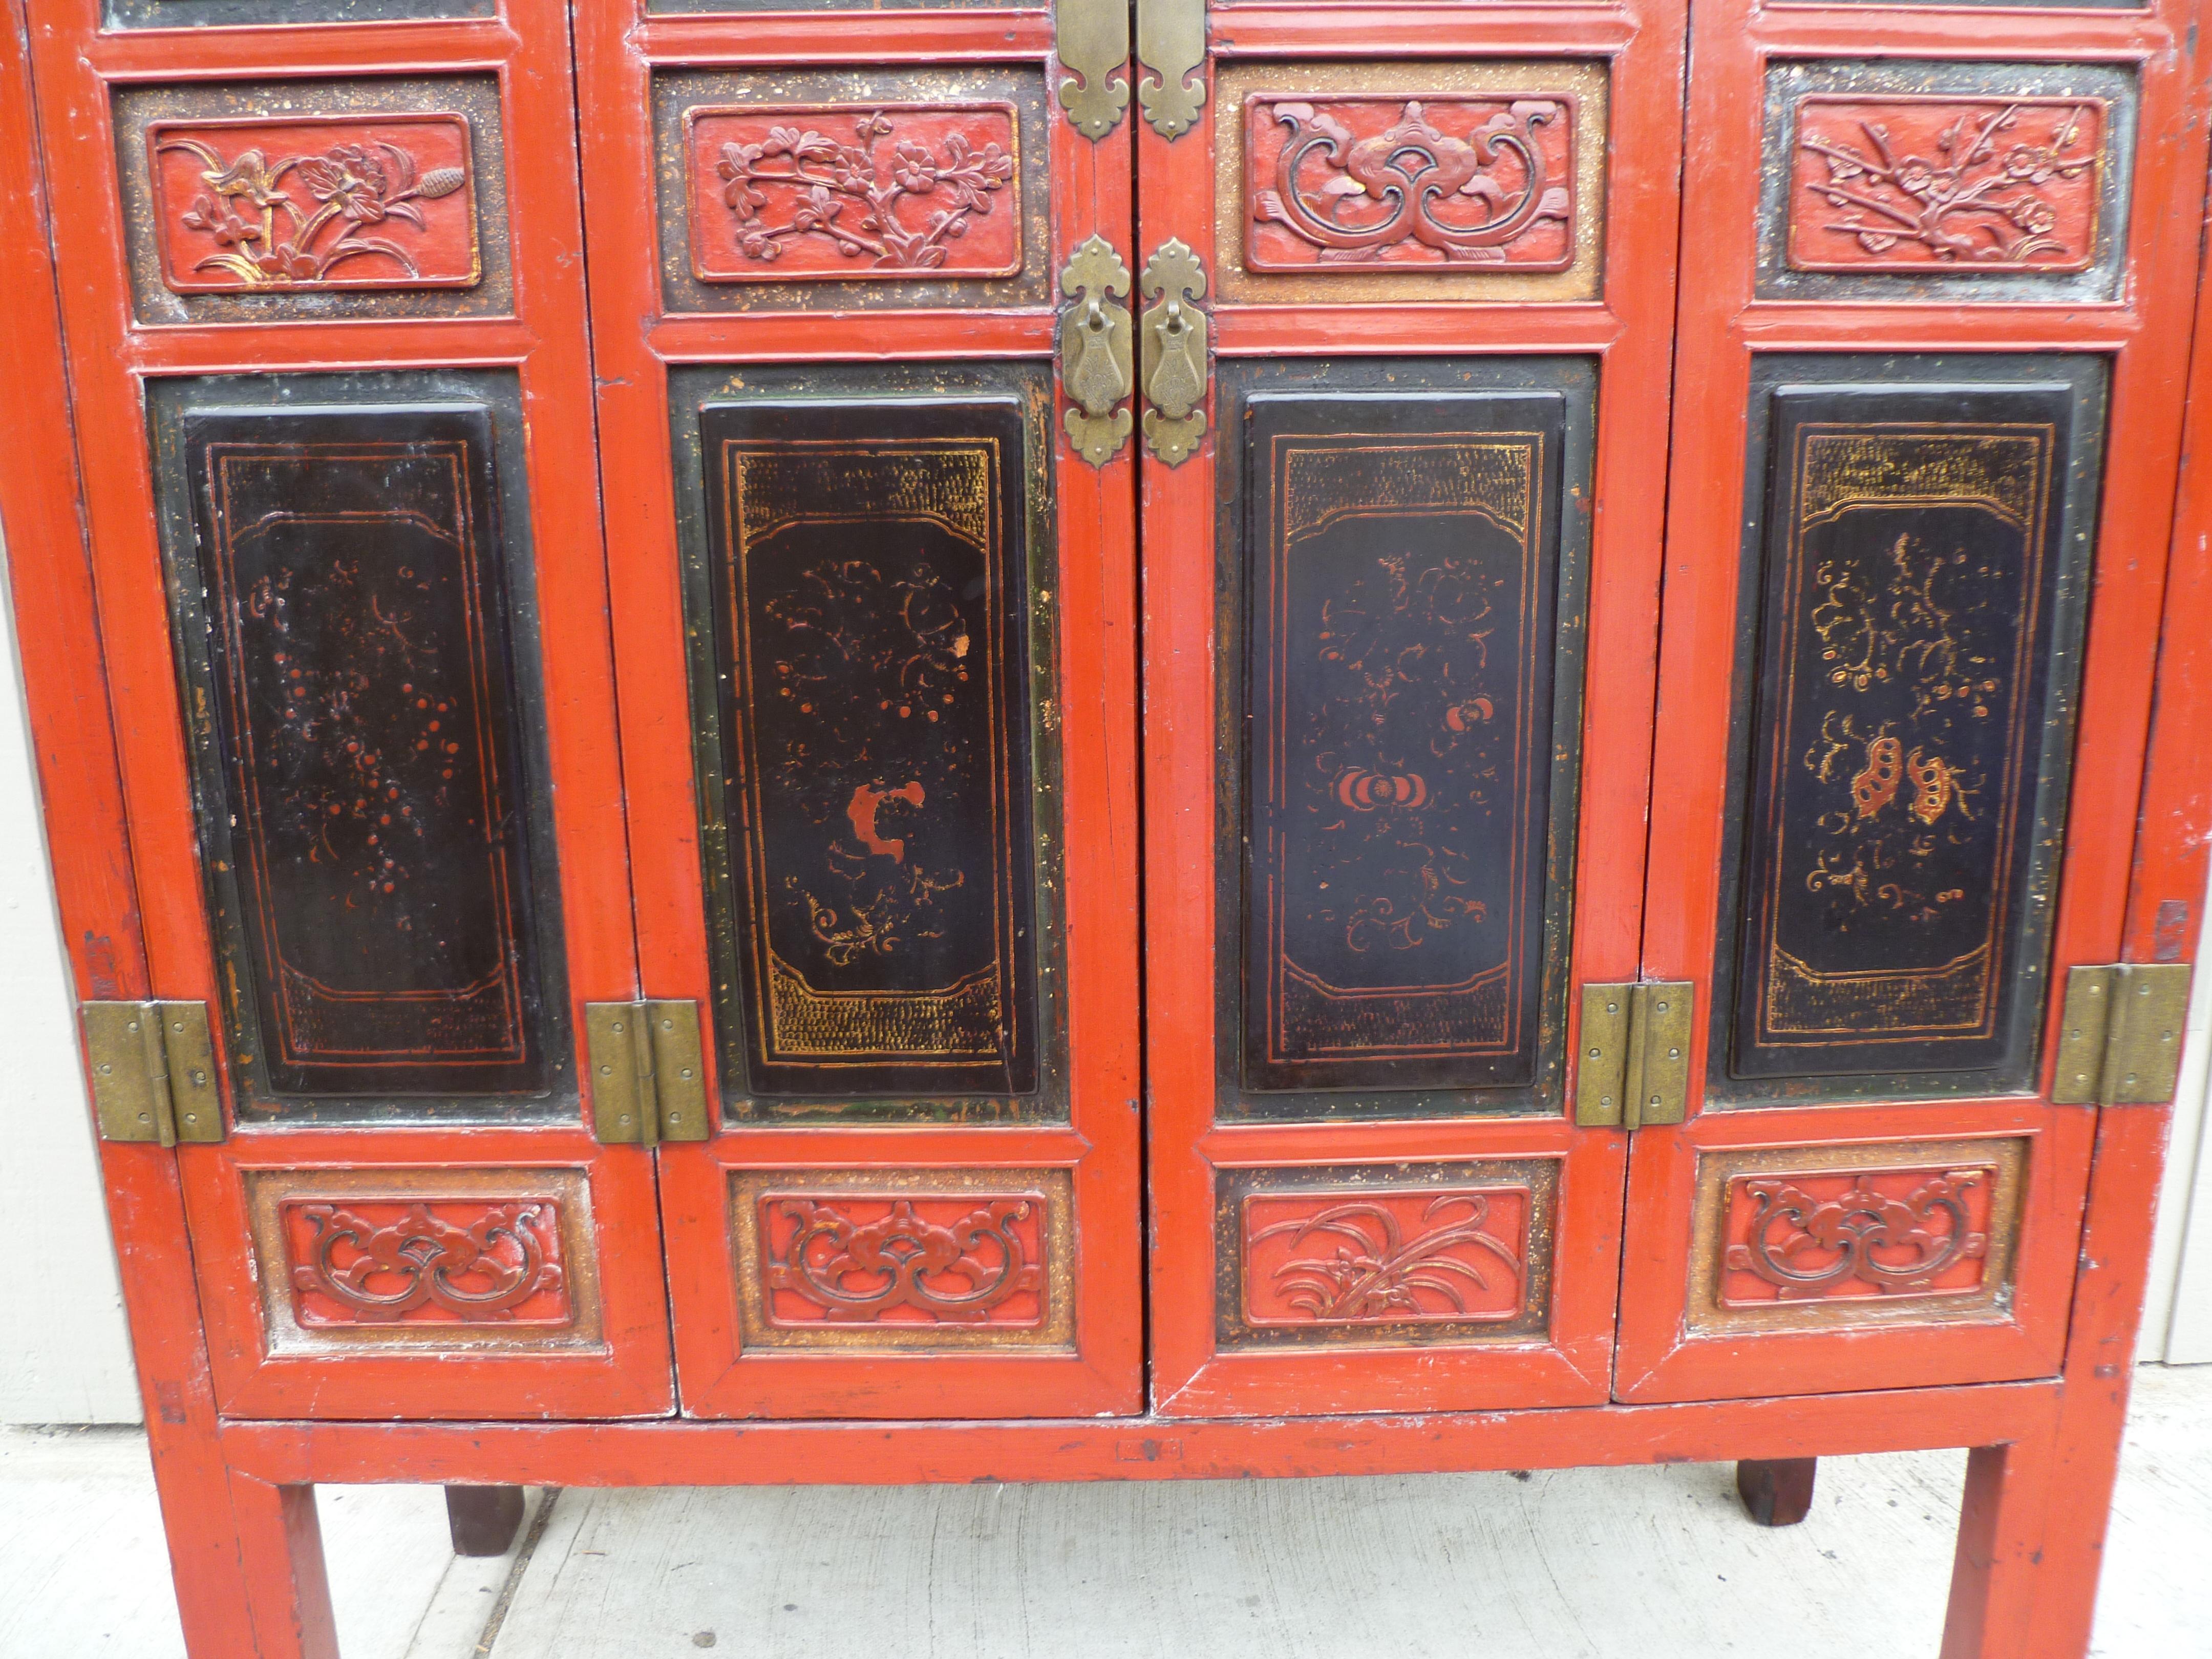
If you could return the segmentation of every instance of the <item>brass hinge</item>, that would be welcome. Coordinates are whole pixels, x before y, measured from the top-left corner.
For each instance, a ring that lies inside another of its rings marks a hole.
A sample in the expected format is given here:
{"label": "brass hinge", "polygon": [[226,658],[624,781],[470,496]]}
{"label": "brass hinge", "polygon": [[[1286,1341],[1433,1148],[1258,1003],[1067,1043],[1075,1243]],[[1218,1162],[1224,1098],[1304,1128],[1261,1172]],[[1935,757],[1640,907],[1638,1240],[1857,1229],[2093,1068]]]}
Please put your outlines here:
{"label": "brass hinge", "polygon": [[193,1001],[85,1001],[79,1006],[100,1138],[110,1141],[156,1143],[164,1146],[222,1141],[224,1127],[207,1006]]}
{"label": "brass hinge", "polygon": [[687,1000],[586,1003],[586,1044],[590,1070],[595,1133],[601,1143],[653,1145],[661,1140],[689,1141],[709,1139],[698,1005]]}
{"label": "brass hinge", "polygon": [[2075,967],[2068,972],[2051,1100],[2056,1103],[2158,1104],[2171,1103],[2176,1092],[2184,1030],[2190,1000],[2191,969],[2184,963]]}
{"label": "brass hinge", "polygon": [[1581,1127],[1618,1127],[1626,1129],[1682,1123],[1686,1116],[1694,986],[1686,981],[1586,985],[1583,988],[1576,1096],[1576,1123]]}

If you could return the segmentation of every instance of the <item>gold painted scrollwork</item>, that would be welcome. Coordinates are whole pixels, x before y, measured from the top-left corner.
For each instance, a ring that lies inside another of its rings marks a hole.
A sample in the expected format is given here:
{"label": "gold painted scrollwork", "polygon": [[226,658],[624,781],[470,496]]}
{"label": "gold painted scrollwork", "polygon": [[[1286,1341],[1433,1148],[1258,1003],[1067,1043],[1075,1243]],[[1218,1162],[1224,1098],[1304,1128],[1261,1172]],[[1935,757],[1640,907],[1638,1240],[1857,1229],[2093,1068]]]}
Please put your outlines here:
{"label": "gold painted scrollwork", "polygon": [[1191,129],[1207,95],[1203,70],[1206,53],[1206,0],[1138,0],[1138,52],[1139,65],[1150,73],[1139,78],[1139,96],[1146,118],[1162,137],[1171,141]]}
{"label": "gold painted scrollwork", "polygon": [[1063,414],[1066,430],[1079,453],[1094,466],[1102,466],[1119,452],[1133,428],[1132,413],[1118,406],[1133,389],[1130,313],[1125,303],[1133,280],[1127,266],[1109,243],[1095,234],[1076,249],[1059,276],[1062,292],[1073,303],[1061,313],[1057,339],[1063,389],[1073,405]]}
{"label": "gold painted scrollwork", "polygon": [[1206,293],[1206,278],[1194,252],[1179,239],[1172,239],[1153,252],[1140,277],[1140,289],[1149,304],[1140,320],[1142,377],[1147,404],[1142,423],[1146,443],[1155,455],[1170,467],[1180,464],[1194,450],[1206,431],[1206,417],[1202,406],[1207,382],[1207,319],[1194,302]]}
{"label": "gold painted scrollwork", "polygon": [[1130,100],[1127,77],[1116,72],[1129,56],[1129,18],[1127,0],[1054,0],[1055,53],[1060,66],[1074,73],[1059,83],[1058,96],[1077,131],[1093,142],[1100,141],[1119,124]]}

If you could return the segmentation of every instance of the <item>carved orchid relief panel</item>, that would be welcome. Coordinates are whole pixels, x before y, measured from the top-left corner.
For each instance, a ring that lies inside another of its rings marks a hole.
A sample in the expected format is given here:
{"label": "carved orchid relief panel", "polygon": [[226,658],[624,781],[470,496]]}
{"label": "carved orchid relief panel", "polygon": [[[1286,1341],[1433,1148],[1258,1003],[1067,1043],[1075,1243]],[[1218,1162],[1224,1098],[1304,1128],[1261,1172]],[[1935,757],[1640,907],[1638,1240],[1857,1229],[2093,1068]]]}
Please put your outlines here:
{"label": "carved orchid relief panel", "polygon": [[297,1322],[305,1329],[364,1325],[567,1326],[574,1317],[563,1256],[560,1203],[551,1197],[490,1202],[482,1199],[294,1199],[277,1206]]}
{"label": "carved orchid relief panel", "polygon": [[1561,91],[1416,98],[1364,94],[1255,94],[1245,100],[1246,267],[1254,272],[1287,272],[1332,266],[1431,270],[1448,266],[1504,266],[1530,272],[1563,270],[1574,262],[1577,97]]}
{"label": "carved orchid relief panel", "polygon": [[178,294],[470,287],[481,279],[469,121],[459,113],[155,122],[145,131],[162,282]]}
{"label": "carved orchid relief panel", "polygon": [[2073,272],[2087,270],[2097,256],[2101,168],[2106,165],[2110,105],[2099,97],[1808,94],[1796,100],[1787,240],[1788,265],[1809,271],[1996,274],[2033,270]]}
{"label": "carved orchid relief panel", "polygon": [[1018,123],[1014,104],[996,100],[925,105],[856,104],[692,108],[684,117],[694,275],[702,282],[1004,277],[1023,269],[1023,222]]}
{"label": "carved orchid relief panel", "polygon": [[831,1348],[1029,1346],[1065,1342],[1072,1312],[1066,1249],[1067,1178],[1064,1170],[953,1171],[744,1172],[732,1178],[742,1323],[747,1340],[763,1346]]}
{"label": "carved orchid relief panel", "polygon": [[1531,1193],[1524,1187],[1465,1189],[1261,1193],[1247,1197],[1243,1205],[1244,1318],[1251,1327],[1512,1320],[1522,1309]]}

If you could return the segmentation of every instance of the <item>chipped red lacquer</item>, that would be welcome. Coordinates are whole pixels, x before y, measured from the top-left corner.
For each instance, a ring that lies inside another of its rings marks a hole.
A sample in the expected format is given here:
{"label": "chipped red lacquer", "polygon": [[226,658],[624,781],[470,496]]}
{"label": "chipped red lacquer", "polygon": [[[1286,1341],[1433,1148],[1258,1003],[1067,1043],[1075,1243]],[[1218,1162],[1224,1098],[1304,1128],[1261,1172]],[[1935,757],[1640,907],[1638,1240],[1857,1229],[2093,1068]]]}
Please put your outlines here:
{"label": "chipped red lacquer", "polygon": [[561,1255],[560,1203],[548,1197],[489,1204],[481,1200],[289,1200],[277,1210],[290,1272],[294,1317],[306,1328],[402,1323],[412,1326],[565,1326],[574,1319]]}
{"label": "chipped red lacquer", "polygon": [[1795,153],[1788,211],[1788,264],[1805,270],[1993,273],[2032,270],[2066,272],[2086,270],[2096,258],[2100,193],[2110,108],[2100,98],[1808,94],[1798,98],[1794,111]]}
{"label": "chipped red lacquer", "polygon": [[[1383,1474],[1971,1447],[1945,1659],[2078,1659],[2087,1647],[2167,1114],[2160,1108],[2052,1109],[2037,1099],[1697,1115],[1680,1130],[1644,1130],[1623,1209],[1628,1138],[1559,1121],[1449,1125],[1213,1126],[1206,1107],[1211,1055],[1210,447],[1175,471],[1146,463],[1152,705],[1176,717],[1149,736],[1156,1395],[1139,1395],[1133,798],[1114,780],[1135,763],[1130,449],[1103,474],[1060,462],[1067,613],[1107,618],[1106,638],[1071,637],[1076,1124],[1069,1130],[859,1130],[835,1141],[838,1168],[1075,1169],[1085,1358],[737,1356],[726,1197],[731,1168],[803,1169],[829,1161],[821,1136],[755,1129],[659,1154],[686,1399],[746,1423],[603,1420],[672,1408],[649,1156],[599,1146],[580,1127],[300,1133],[235,1128],[225,1146],[101,1148],[185,1640],[196,1659],[329,1659],[337,1651],[313,1483],[377,1480],[623,1485]],[[616,763],[592,442],[565,9],[511,0],[499,19],[224,30],[102,31],[93,0],[0,0],[0,239],[16,252],[9,305],[0,306],[0,477],[33,730],[64,925],[80,994],[210,998],[145,455],[140,376],[425,362],[519,366],[530,411],[573,996],[707,995],[695,863],[681,843],[691,820],[660,363],[690,352],[738,360],[1049,351],[1049,314],[1013,311],[660,317],[639,182],[653,176],[645,110],[649,64],[1045,61],[1050,19],[1042,11],[647,16],[640,5],[578,8],[594,223],[629,251],[594,264],[608,518],[632,577],[613,595],[625,746]],[[1650,488],[1654,434],[1666,427],[1686,11],[1678,3],[1536,8],[1237,6],[1215,11],[1216,50],[1281,58],[1597,55],[1613,72],[1601,302],[1218,308],[1226,352],[1587,351],[1602,356],[1583,824],[1574,921],[1577,981],[1690,976],[1708,990],[1745,362],[1753,348],[2062,348],[2118,362],[2076,789],[2053,964],[2186,958],[2203,888],[2212,783],[2200,734],[2212,705],[2212,501],[2205,468],[2184,472],[2178,528],[2169,524],[2185,376],[2212,384],[2192,281],[2204,169],[2197,12],[1755,5],[1705,0],[1690,84],[1687,221],[1698,279],[1683,286],[1670,489]],[[514,180],[518,318],[431,324],[282,319],[249,330],[130,322],[108,88],[149,79],[247,80],[465,66],[500,76]],[[1753,216],[1767,59],[1989,58],[2132,65],[2144,135],[2124,233],[2136,272],[2114,304],[2041,307],[1753,303]],[[1420,1386],[1433,1356],[1355,1350],[1224,1356],[1212,1352],[1213,1167],[1461,1158],[1478,1147],[1564,1160],[1552,1344],[1480,1356],[1486,1399]],[[263,1357],[241,1173],[383,1161],[419,1169],[566,1164],[589,1176],[592,1238],[608,1294],[610,1354]],[[2030,1139],[2019,1327],[1747,1334],[1672,1355],[1698,1150],[2014,1133]],[[1054,113],[1054,264],[1097,229],[1138,266],[1169,234],[1210,255],[1216,110],[1171,147],[1130,112],[1103,148]],[[1666,810],[1644,837],[1655,654],[1664,656]],[[872,1400],[1046,1421],[866,1420]],[[1665,633],[1654,641],[1662,511],[1675,514]],[[1147,191],[1141,240],[1129,238],[1133,135]],[[1614,1380],[1613,1287],[1626,1255],[1620,1376]],[[760,1421],[762,1412],[844,1413],[841,1421]]]}
{"label": "chipped red lacquer", "polygon": [[1725,1307],[1762,1306],[1777,1301],[1971,1294],[1981,1286],[1988,1263],[1990,1195],[1996,1172],[1993,1166],[1808,1171],[1738,1176],[1729,1182],[1723,1222],[1723,1268],[1718,1300]]}
{"label": "chipped red lacquer", "polygon": [[994,101],[939,106],[878,105],[700,107],[684,112],[694,272],[703,281],[1006,276],[1022,269],[1023,180],[1017,114],[1012,103]]}
{"label": "chipped red lacquer", "polygon": [[1524,1186],[1468,1189],[1304,1191],[1249,1195],[1242,1204],[1244,1322],[1255,1328],[1316,1324],[1370,1325],[1509,1320],[1522,1312],[1533,1194]]}
{"label": "chipped red lacquer", "polygon": [[291,118],[155,122],[145,133],[163,281],[176,292],[261,292],[471,287],[482,277],[469,123],[459,114],[434,113],[354,118]]}
{"label": "chipped red lacquer", "polygon": [[1367,94],[1253,94],[1244,101],[1249,270],[1299,270],[1311,266],[1426,270],[1463,264],[1539,271],[1563,270],[1573,264],[1577,100],[1568,92],[1533,92],[1480,98],[1446,95],[1427,100]]}

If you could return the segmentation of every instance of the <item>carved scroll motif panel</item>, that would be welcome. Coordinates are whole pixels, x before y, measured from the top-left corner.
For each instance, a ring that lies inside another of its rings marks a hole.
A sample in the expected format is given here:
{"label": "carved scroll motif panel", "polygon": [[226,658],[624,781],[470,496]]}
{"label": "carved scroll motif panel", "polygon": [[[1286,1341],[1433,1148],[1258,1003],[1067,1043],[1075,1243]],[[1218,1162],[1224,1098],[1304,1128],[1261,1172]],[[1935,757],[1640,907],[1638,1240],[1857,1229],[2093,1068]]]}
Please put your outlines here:
{"label": "carved scroll motif panel", "polygon": [[375,118],[324,118],[154,123],[145,131],[164,283],[176,293],[470,287],[481,280],[468,120],[463,114],[441,113]]}
{"label": "carved scroll motif panel", "polygon": [[273,1352],[463,1348],[525,1352],[599,1348],[603,1343],[598,1267],[588,1182],[580,1170],[556,1169],[382,1170],[256,1170],[246,1175],[246,1196],[269,1346]]}
{"label": "carved scroll motif panel", "polygon": [[1222,111],[1216,184],[1218,297],[1240,302],[1413,302],[1442,299],[1556,300],[1594,297],[1601,276],[1607,81],[1601,65],[1569,61],[1445,62],[1421,66],[1319,64],[1225,64],[1218,76],[1215,99]]}
{"label": "carved scroll motif panel", "polygon": [[1070,1184],[1065,1170],[1018,1170],[742,1172],[732,1176],[732,1202],[741,1323],[744,1345],[782,1349],[973,1350],[1065,1346],[1073,1333]]}
{"label": "carved scroll motif panel", "polygon": [[2032,896],[2027,866],[2039,819],[2051,820],[2045,741],[2057,690],[2050,671],[2073,394],[2060,386],[1931,390],[1787,387],[1774,394],[1762,665],[1753,744],[1732,1071],[1740,1077],[1967,1069],[2016,1062],[2036,1033],[2009,994],[2023,962]]}
{"label": "carved scroll motif panel", "polygon": [[1549,778],[1557,489],[1565,398],[1553,393],[1413,400],[1349,396],[1255,397],[1247,417],[1248,605],[1244,1042],[1245,1080],[1255,1089],[1525,1083],[1534,1071]]}
{"label": "carved scroll motif panel", "polygon": [[1700,1157],[1692,1249],[1689,1324],[1698,1329],[1821,1329],[1843,1325],[2002,1317],[2008,1304],[2029,1144],[2001,1139],[1836,1147],[1731,1149]]}
{"label": "carved scroll motif panel", "polygon": [[1540,1158],[1449,1165],[1350,1165],[1316,1169],[1223,1170],[1216,1204],[1223,1347],[1446,1345],[1541,1334],[1547,1323],[1557,1165]]}
{"label": "carved scroll motif panel", "polygon": [[1000,400],[709,404],[701,413],[721,684],[726,832],[739,921],[740,994],[733,1007],[754,1093],[811,1097],[1030,1093],[1039,1081],[1026,653],[1027,580],[1020,405]]}
{"label": "carved scroll motif panel", "polygon": [[498,528],[489,411],[477,406],[338,407],[189,411],[178,424],[204,592],[216,766],[208,780],[217,846],[227,845],[245,958],[225,981],[248,1006],[260,1087],[279,1097],[543,1094],[554,1082],[532,887],[520,692],[508,639],[507,550]]}

